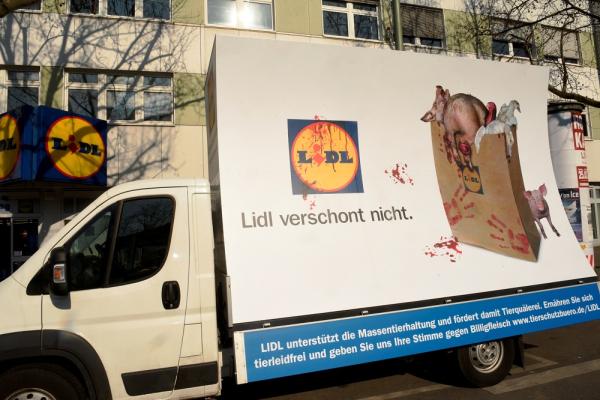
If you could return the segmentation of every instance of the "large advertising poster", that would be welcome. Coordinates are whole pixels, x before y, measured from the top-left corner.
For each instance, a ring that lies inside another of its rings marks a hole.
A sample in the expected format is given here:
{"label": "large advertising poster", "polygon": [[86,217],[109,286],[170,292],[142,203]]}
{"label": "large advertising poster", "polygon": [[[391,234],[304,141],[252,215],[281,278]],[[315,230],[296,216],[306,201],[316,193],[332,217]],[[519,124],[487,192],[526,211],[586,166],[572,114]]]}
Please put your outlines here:
{"label": "large advertising poster", "polygon": [[[233,326],[276,325],[278,320],[352,310],[354,316],[366,315],[379,306],[417,305],[432,299],[450,303],[461,296],[525,292],[538,285],[561,286],[560,282],[593,281],[595,276],[581,251],[563,207],[550,160],[547,124],[547,70],[541,67],[401,52],[219,37],[213,59],[218,146],[218,158],[227,269],[231,279]],[[547,327],[591,318],[598,299],[596,283],[575,292],[547,292],[539,298],[502,300],[465,305],[465,309],[437,308],[418,317],[395,314],[398,325],[436,319],[436,328],[415,326],[413,334],[446,334],[439,321],[467,314],[478,318],[497,325],[500,337],[535,328],[506,326],[504,310],[516,307]],[[239,333],[238,344],[246,349],[249,380],[282,375],[283,359],[291,354],[284,337],[302,338],[315,354],[334,346],[309,328],[307,332],[273,330],[271,340],[264,339],[269,331]],[[572,319],[549,318],[545,304],[554,299]],[[364,321],[378,338],[390,324],[372,315]],[[330,334],[359,333],[350,320],[330,329]],[[564,302],[563,296],[578,298],[585,305],[581,313]],[[362,358],[350,352],[345,365]],[[305,359],[309,371],[321,368]],[[462,335],[465,342],[477,338]],[[211,164],[211,177],[218,167]]]}

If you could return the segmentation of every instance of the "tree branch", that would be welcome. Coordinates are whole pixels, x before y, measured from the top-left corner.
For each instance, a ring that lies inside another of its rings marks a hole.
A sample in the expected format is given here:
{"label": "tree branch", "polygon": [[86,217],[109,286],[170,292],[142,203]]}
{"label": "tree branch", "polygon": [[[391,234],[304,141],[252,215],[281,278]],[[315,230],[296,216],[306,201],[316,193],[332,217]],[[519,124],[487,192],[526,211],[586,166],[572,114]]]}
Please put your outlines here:
{"label": "tree branch", "polygon": [[574,100],[587,105],[600,108],[600,101],[577,93],[569,92],[565,90],[561,90],[553,86],[548,85],[548,91],[561,98],[564,99]]}

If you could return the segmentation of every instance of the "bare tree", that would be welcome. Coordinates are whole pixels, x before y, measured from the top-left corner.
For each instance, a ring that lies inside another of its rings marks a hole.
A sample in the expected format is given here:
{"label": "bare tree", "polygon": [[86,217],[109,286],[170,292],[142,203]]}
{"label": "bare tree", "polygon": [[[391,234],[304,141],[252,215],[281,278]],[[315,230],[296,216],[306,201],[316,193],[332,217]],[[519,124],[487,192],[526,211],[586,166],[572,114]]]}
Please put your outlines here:
{"label": "bare tree", "polygon": [[474,54],[478,58],[488,58],[550,66],[550,78],[548,89],[553,95],[559,98],[573,100],[595,107],[600,107],[600,92],[596,73],[590,73],[590,65],[584,65],[578,46],[583,42],[581,31],[591,39],[592,26],[600,24],[600,6],[594,6],[598,0],[506,0],[501,2],[492,0],[463,0],[465,13],[455,16],[451,23],[453,27],[447,38],[450,48],[459,52]]}
{"label": "bare tree", "polygon": [[[152,71],[168,72],[186,71],[185,55],[193,45],[197,28],[190,26],[175,26],[144,19],[135,21],[122,21],[118,19],[105,19],[83,20],[77,16],[52,13],[21,13],[17,12],[0,19],[0,60],[7,65],[50,65],[46,89],[41,93],[40,104],[67,108],[68,103],[54,105],[53,95],[65,91],[65,70],[82,69],[82,76],[88,70],[119,74],[130,77],[128,90],[140,92],[145,86],[144,77],[153,76]],[[109,164],[108,179],[110,185],[155,176],[178,174],[179,169],[184,167],[185,161],[173,159],[174,143],[177,137],[172,127],[159,124],[152,126],[133,122],[129,124],[111,124],[108,134],[110,143],[106,158]],[[178,94],[169,110],[158,109],[154,112],[168,112],[170,119],[173,109],[192,107],[199,112],[203,109],[204,94],[196,87],[183,87],[175,81],[172,87]],[[107,104],[101,105],[88,94],[80,98],[76,96],[67,96],[66,101],[73,102],[77,109],[100,111],[110,119]],[[113,90],[113,82],[107,77],[103,82],[98,81],[92,91],[98,94]],[[174,2],[174,11],[179,3]]]}
{"label": "bare tree", "polygon": [[37,3],[41,0],[0,0],[0,18],[1,18],[14,11],[18,9],[27,7]]}

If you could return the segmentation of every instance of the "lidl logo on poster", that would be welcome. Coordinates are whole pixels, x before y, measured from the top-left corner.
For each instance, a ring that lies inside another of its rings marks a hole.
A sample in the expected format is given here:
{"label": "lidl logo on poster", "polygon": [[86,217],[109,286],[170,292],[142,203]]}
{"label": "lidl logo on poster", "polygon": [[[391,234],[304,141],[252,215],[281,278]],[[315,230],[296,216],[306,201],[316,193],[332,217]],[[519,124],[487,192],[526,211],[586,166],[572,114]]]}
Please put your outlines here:
{"label": "lidl logo on poster", "polygon": [[100,170],[104,162],[106,153],[106,147],[101,135],[91,123],[81,117],[73,116],[65,116],[57,120],[49,127],[46,137],[46,151],[52,162],[58,171],[65,176],[70,178],[83,180],[91,177],[97,174]]}
{"label": "lidl logo on poster", "polygon": [[20,133],[17,121],[14,117],[8,114],[6,114],[0,118],[0,180],[4,179],[10,176],[17,165],[20,151]]}
{"label": "lidl logo on poster", "polygon": [[357,122],[351,121],[340,121],[298,120],[290,119],[288,123],[288,134],[290,154],[292,188],[293,194],[344,193],[363,193],[363,188],[360,164]]}

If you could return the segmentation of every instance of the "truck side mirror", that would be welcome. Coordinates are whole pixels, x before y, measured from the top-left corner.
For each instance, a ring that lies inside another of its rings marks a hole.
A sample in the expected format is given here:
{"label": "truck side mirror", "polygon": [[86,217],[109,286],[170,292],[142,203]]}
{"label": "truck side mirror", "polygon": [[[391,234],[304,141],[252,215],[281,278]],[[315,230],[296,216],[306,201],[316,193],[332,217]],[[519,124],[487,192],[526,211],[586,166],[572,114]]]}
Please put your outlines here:
{"label": "truck side mirror", "polygon": [[65,249],[62,247],[57,247],[52,250],[50,257],[50,268],[51,272],[50,287],[50,293],[57,296],[65,296],[69,294],[68,279],[67,254]]}

